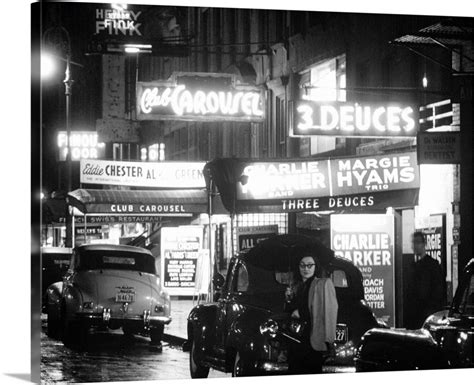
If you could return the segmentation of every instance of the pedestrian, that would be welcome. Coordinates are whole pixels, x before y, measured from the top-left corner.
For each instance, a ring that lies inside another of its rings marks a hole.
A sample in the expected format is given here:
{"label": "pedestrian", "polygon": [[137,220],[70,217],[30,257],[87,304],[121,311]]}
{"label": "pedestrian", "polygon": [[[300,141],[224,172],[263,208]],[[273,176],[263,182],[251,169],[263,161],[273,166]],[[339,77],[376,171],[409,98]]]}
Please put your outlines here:
{"label": "pedestrian", "polygon": [[413,268],[412,285],[411,283],[413,300],[412,301],[411,318],[409,328],[420,328],[428,316],[438,311],[442,310],[445,305],[446,282],[440,264],[427,253],[425,249],[425,236],[422,232],[418,231],[413,234],[412,241],[413,250],[415,255],[415,262]]}
{"label": "pedestrian", "polygon": [[301,338],[301,343],[292,343],[288,353],[289,373],[294,374],[309,374],[322,373],[322,368],[325,355],[333,353],[336,328],[338,306],[334,286],[326,271],[314,256],[307,254],[300,259],[295,277],[295,282],[292,287],[287,293],[289,302],[287,308],[293,318],[298,318],[303,324],[303,332]]}

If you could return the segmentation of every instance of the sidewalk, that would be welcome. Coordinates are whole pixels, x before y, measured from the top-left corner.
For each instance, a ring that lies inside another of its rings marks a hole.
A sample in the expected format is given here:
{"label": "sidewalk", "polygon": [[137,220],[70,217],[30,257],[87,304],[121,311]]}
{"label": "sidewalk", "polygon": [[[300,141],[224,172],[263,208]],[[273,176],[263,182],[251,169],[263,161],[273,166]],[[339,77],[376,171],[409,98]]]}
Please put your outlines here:
{"label": "sidewalk", "polygon": [[184,343],[187,339],[187,318],[192,308],[197,305],[197,300],[194,301],[194,305],[192,299],[178,299],[178,297],[171,297],[171,314],[172,320],[170,324],[165,326],[164,332],[165,334],[164,339],[172,340],[177,343]]}

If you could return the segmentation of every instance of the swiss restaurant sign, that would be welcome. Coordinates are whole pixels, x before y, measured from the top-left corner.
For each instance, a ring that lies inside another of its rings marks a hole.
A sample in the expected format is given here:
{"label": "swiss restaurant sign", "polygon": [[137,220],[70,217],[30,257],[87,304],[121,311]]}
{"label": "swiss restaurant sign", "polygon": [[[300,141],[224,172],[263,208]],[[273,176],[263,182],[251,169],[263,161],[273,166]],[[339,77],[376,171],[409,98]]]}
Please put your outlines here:
{"label": "swiss restaurant sign", "polygon": [[334,136],[359,137],[413,137],[417,135],[419,120],[418,107],[396,103],[381,103],[361,104],[353,102],[329,102],[302,100],[294,101],[294,109],[293,136],[325,135]]}
{"label": "swiss restaurant sign", "polygon": [[246,183],[237,183],[237,200],[262,201],[270,200],[279,202],[283,211],[307,211],[324,210],[340,208],[380,206],[379,197],[384,195],[392,199],[400,195],[401,190],[411,190],[419,188],[419,172],[415,152],[389,155],[306,161],[244,163],[242,176]]}
{"label": "swiss restaurant sign", "polygon": [[174,73],[169,80],[152,82],[137,82],[137,120],[174,120],[197,121],[239,121],[243,122],[260,121],[264,120],[264,93],[262,89],[256,87],[238,84],[234,76],[208,73]]}

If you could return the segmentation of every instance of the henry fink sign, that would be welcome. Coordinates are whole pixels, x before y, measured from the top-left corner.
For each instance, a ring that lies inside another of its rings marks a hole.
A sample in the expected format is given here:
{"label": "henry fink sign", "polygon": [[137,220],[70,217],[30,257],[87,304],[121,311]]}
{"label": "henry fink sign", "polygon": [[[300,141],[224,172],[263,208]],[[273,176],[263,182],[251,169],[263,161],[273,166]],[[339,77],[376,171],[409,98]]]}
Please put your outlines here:
{"label": "henry fink sign", "polygon": [[390,215],[374,214],[349,214],[337,215],[333,214],[330,219],[331,223],[331,247],[337,256],[350,260],[359,268],[363,276],[364,298],[377,317],[381,318],[390,326],[394,326],[395,318],[394,255],[395,238],[394,233],[394,217]]}
{"label": "henry fink sign", "polygon": [[205,188],[205,181],[203,175],[204,162],[132,162],[83,159],[80,164],[80,182],[88,184],[97,184],[148,187],[165,188]]}
{"label": "henry fink sign", "polygon": [[175,120],[198,121],[262,121],[264,117],[264,91],[255,87],[237,84],[233,75],[226,75],[202,73],[174,73],[168,81],[146,82],[137,82],[137,119],[142,120]]}
{"label": "henry fink sign", "polygon": [[281,208],[285,211],[303,210],[310,211],[340,208],[340,203],[350,196],[356,199],[355,205],[371,207],[375,204],[374,195],[381,193],[395,193],[399,190],[419,189],[419,171],[416,159],[416,152],[365,157],[307,161],[267,162],[248,163],[244,164],[242,175],[246,177],[246,183],[237,183],[237,199],[242,200],[272,200],[281,202]]}

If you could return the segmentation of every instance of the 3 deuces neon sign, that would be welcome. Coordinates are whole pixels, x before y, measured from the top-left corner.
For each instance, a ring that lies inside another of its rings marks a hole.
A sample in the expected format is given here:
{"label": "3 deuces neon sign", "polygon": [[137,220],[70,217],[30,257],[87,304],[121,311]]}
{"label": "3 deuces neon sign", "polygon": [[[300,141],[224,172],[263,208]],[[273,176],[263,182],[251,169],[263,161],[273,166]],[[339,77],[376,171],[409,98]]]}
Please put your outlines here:
{"label": "3 deuces neon sign", "polygon": [[357,137],[413,137],[417,135],[419,119],[417,108],[399,103],[373,104],[364,104],[345,102],[331,102],[295,101],[293,136],[321,135]]}
{"label": "3 deuces neon sign", "polygon": [[236,84],[234,75],[228,75],[201,73],[174,73],[168,82],[138,82],[137,87],[137,117],[141,120],[176,120],[199,121],[262,121],[264,117],[264,91],[255,87]]}

